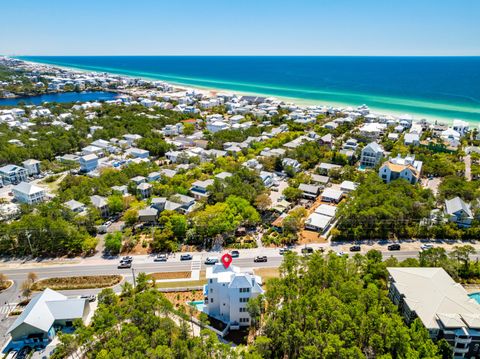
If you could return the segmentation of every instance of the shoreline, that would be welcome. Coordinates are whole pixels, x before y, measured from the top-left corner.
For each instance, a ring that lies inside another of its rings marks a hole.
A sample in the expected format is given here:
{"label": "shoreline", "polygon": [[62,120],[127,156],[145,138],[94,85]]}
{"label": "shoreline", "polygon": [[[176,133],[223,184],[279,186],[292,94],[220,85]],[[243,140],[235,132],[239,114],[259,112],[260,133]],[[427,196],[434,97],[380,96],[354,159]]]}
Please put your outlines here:
{"label": "shoreline", "polygon": [[[407,114],[413,117],[415,121],[425,120],[431,123],[441,123],[451,125],[454,119],[461,117],[446,117],[420,113],[416,112],[408,112],[385,108],[378,106],[371,106],[368,102],[362,103],[330,101],[323,101],[299,97],[284,96],[258,91],[246,91],[228,88],[224,88],[215,86],[207,86],[167,79],[175,76],[168,75],[152,75],[119,70],[111,69],[100,70],[96,68],[90,69],[87,67],[79,67],[72,65],[61,65],[44,62],[39,62],[12,57],[16,59],[32,65],[40,65],[60,69],[67,71],[75,71],[79,73],[102,73],[116,76],[154,81],[161,81],[173,86],[176,90],[181,91],[195,90],[211,96],[216,93],[231,93],[242,96],[243,95],[275,98],[284,101],[285,103],[303,107],[313,106],[343,108],[355,108],[365,104],[370,108],[371,112],[377,115],[390,115],[396,117]],[[480,124],[480,116],[479,119],[465,119],[465,121]],[[417,100],[411,99],[402,99],[406,102],[411,102],[413,106]],[[452,106],[452,111],[465,111],[461,109],[455,109],[454,105],[443,104],[446,106]],[[192,78],[192,81],[206,81],[215,82],[215,80],[205,80]],[[432,102],[424,102],[434,109],[436,104]],[[304,92],[316,92],[313,90],[304,90]],[[249,84],[241,84],[241,86],[249,86]],[[382,98],[382,96],[377,96],[377,98]],[[269,88],[267,85],[263,87]],[[364,96],[360,94],[356,96]]]}

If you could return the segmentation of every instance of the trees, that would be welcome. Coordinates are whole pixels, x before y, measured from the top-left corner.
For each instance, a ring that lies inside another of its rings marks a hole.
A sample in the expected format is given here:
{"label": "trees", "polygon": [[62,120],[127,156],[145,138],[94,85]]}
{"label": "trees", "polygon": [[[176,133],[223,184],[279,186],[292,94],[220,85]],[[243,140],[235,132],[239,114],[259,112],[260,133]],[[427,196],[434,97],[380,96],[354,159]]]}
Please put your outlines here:
{"label": "trees", "polygon": [[404,238],[414,238],[420,226],[420,221],[428,216],[433,206],[433,196],[430,190],[423,189],[418,185],[413,185],[403,180],[396,180],[386,185],[374,172],[367,176],[350,198],[339,206],[338,215],[340,219],[337,227],[341,234],[335,238],[349,240],[356,239],[382,239],[391,237]]}
{"label": "trees", "polygon": [[109,211],[109,213],[114,214],[122,212],[124,209],[124,204],[123,197],[119,195],[110,195],[107,200]]}
{"label": "trees", "polygon": [[285,257],[280,269],[281,277],[268,281],[265,296],[266,310],[262,320],[262,335],[254,342],[255,352],[267,357],[280,358],[314,357],[329,358],[404,358],[412,357],[439,358],[438,349],[429,338],[426,329],[416,321],[411,327],[405,325],[395,306],[389,299],[383,285],[385,277],[380,281],[375,279],[375,273],[382,275],[378,269],[382,267],[375,253],[356,261],[331,253],[327,255],[316,253],[308,257],[302,257],[290,252]]}
{"label": "trees", "polygon": [[[72,336],[60,336],[59,350],[55,352],[52,358],[57,359],[65,357],[67,353],[78,349],[88,358],[105,358],[109,359],[124,358],[219,358],[234,358],[238,357],[234,350],[219,342],[216,335],[204,330],[199,336],[195,337],[190,334],[189,327],[184,320],[173,313],[173,306],[161,293],[153,289],[141,288],[137,287],[136,293],[130,292],[120,299],[109,289],[105,289],[98,296],[99,305],[89,327],[78,326]],[[175,321],[170,318],[175,315]]]}
{"label": "trees", "polygon": [[307,215],[307,210],[303,207],[299,207],[292,209],[284,219],[282,223],[284,233],[291,236],[296,238],[297,232],[301,229],[302,225],[302,219]]}
{"label": "trees", "polygon": [[114,233],[108,233],[105,237],[105,249],[110,253],[114,254],[118,254],[120,251],[122,247],[122,233],[120,232],[116,232]]}
{"label": "trees", "polygon": [[294,187],[288,186],[290,187],[285,188],[282,193],[285,197],[287,201],[294,202],[295,202],[298,200],[302,197],[303,193],[300,189]]}

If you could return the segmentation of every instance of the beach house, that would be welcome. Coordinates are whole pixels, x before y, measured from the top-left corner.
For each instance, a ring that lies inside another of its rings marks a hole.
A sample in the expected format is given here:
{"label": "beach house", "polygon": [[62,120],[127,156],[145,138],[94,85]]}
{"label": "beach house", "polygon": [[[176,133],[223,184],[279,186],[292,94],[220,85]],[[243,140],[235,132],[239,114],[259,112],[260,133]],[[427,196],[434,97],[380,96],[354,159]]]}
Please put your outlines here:
{"label": "beach house", "polygon": [[39,175],[41,171],[40,166],[40,161],[33,159],[29,159],[22,162],[23,167],[27,170],[29,176],[38,175]]}
{"label": "beach house", "polygon": [[204,297],[205,311],[208,315],[229,325],[231,329],[237,328],[250,325],[251,318],[247,309],[247,304],[249,300],[265,292],[261,287],[262,283],[261,278],[248,271],[242,272],[238,266],[230,265],[227,269],[220,262],[213,266],[208,268],[206,272],[207,283],[204,287]]}
{"label": "beach house", "polygon": [[19,349],[25,346],[35,347],[40,346],[45,346],[53,340],[57,332],[63,331],[67,328],[73,329],[73,322],[78,319],[85,321],[90,311],[90,306],[88,300],[79,298],[69,298],[62,294],[47,288],[42,292],[34,296],[23,310],[7,331],[11,338],[8,348],[13,349]]}
{"label": "beach house", "polygon": [[456,223],[460,227],[470,227],[473,220],[474,219],[470,204],[469,204],[464,201],[459,197],[455,197],[445,201],[445,214],[449,221]]}
{"label": "beach house", "polygon": [[7,165],[0,168],[0,176],[4,185],[11,184],[17,184],[23,181],[27,181],[28,173],[27,169],[24,168],[19,166],[13,165]]}
{"label": "beach house", "polygon": [[422,161],[415,160],[415,156],[411,155],[403,157],[399,154],[397,157],[391,158],[387,161],[383,163],[378,172],[380,177],[385,183],[389,183],[393,180],[397,179],[402,178],[406,180],[412,184],[416,184],[420,179],[422,167]]}
{"label": "beach house", "polygon": [[444,338],[451,346],[454,358],[478,358],[480,354],[480,305],[473,299],[469,297],[463,286],[453,280],[443,268],[427,267],[399,267],[395,268],[387,268],[389,275],[389,297],[399,308],[407,323],[411,323],[414,319],[418,318],[428,331],[430,338],[436,340]]}
{"label": "beach house", "polygon": [[375,142],[371,142],[363,148],[361,154],[360,165],[365,168],[372,168],[376,166],[380,162],[384,155],[384,150],[379,144]]}
{"label": "beach house", "polygon": [[97,155],[93,154],[90,154],[82,156],[79,159],[80,169],[81,171],[86,173],[90,172],[94,170],[98,167],[98,159]]}
{"label": "beach house", "polygon": [[33,184],[25,182],[21,182],[12,188],[12,190],[14,197],[18,202],[30,205],[33,205],[44,201],[45,197],[45,190],[42,188]]}

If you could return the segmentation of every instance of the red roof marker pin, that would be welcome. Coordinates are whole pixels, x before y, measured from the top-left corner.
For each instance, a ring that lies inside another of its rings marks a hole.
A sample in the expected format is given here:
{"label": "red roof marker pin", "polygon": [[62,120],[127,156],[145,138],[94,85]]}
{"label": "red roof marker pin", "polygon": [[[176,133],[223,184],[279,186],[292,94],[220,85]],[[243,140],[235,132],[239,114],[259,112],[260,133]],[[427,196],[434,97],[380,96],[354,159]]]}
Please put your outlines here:
{"label": "red roof marker pin", "polygon": [[228,268],[232,262],[232,256],[230,254],[226,253],[221,257],[221,261],[226,269],[227,268]]}

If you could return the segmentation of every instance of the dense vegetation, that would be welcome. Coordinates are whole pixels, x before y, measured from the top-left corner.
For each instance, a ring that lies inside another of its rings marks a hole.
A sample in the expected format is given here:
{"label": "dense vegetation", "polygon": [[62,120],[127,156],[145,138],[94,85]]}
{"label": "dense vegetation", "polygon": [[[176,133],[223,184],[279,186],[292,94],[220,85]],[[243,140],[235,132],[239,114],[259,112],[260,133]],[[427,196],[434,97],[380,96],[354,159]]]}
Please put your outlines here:
{"label": "dense vegetation", "polygon": [[351,194],[351,198],[339,206],[339,222],[337,228],[333,233],[336,239],[347,239],[351,240],[368,239],[385,239],[395,236],[399,238],[411,238],[416,232],[422,219],[429,216],[430,211],[433,207],[433,196],[430,190],[423,189],[418,185],[413,185],[403,180],[392,181],[389,185],[384,183],[375,172],[366,177],[364,182]]}
{"label": "dense vegetation", "polygon": [[86,358],[108,359],[127,358],[156,358],[224,358],[233,356],[233,350],[227,345],[220,343],[215,335],[209,331],[203,331],[199,337],[193,337],[190,332],[190,325],[178,315],[173,314],[173,305],[160,293],[153,289],[145,290],[144,282],[140,281],[136,291],[126,290],[120,299],[109,289],[103,290],[98,297],[99,304],[90,326],[86,327],[79,323],[75,335],[67,334],[60,335],[61,342],[52,358],[64,358],[78,350],[84,353]]}
{"label": "dense vegetation", "polygon": [[425,328],[416,320],[411,327],[406,326],[396,307],[387,296],[385,281],[387,274],[379,252],[372,251],[365,257],[358,255],[351,259],[340,257],[333,253],[325,256],[318,253],[313,254],[308,259],[289,254],[280,268],[281,278],[268,281],[265,297],[249,303],[250,313],[256,314],[257,326],[261,335],[255,339],[255,349],[265,358],[375,358],[441,358],[437,346],[431,341]]}

